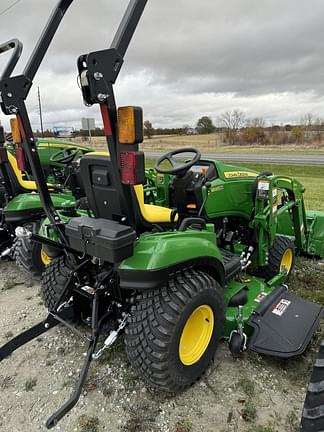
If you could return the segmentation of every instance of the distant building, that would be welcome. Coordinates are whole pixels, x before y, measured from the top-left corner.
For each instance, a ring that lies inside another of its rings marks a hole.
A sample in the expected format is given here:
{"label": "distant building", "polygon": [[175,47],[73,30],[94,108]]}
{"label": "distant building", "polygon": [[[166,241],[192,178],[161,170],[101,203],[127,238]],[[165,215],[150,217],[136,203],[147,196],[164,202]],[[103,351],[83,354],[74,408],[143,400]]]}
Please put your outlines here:
{"label": "distant building", "polygon": [[82,118],[81,121],[81,129],[84,130],[95,130],[95,119],[93,118]]}
{"label": "distant building", "polygon": [[192,128],[188,128],[186,131],[186,134],[189,135],[197,135],[198,133],[196,129]]}
{"label": "distant building", "polygon": [[61,127],[55,126],[54,125],[53,130],[54,137],[59,138],[70,138],[74,136],[75,134],[74,128],[72,127]]}

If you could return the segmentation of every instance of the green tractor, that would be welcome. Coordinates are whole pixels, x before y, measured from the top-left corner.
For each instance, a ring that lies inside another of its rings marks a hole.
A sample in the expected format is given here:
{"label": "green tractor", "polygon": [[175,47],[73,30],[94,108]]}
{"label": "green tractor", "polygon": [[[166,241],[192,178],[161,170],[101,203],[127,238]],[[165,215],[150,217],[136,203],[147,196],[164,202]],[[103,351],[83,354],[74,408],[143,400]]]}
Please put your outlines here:
{"label": "green tractor", "polygon": [[[99,358],[124,333],[125,347],[130,363],[145,382],[167,392],[181,391],[196,381],[208,367],[221,339],[228,341],[231,352],[235,355],[247,350],[282,358],[298,356],[305,351],[322,317],[322,308],[290,293],[286,282],[294,264],[295,252],[323,256],[323,213],[306,214],[303,199],[303,187],[297,180],[267,173],[260,174],[241,168],[203,159],[196,149],[182,149],[167,154],[158,160],[154,171],[145,171],[145,157],[138,147],[143,139],[143,114],[139,107],[116,107],[113,88],[123,63],[125,54],[147,2],[143,0],[132,0],[110,48],[80,56],[78,60],[80,83],[85,105],[100,105],[109,154],[89,154],[81,157],[80,174],[88,204],[88,213],[75,209],[74,214],[56,209],[44,176],[25,105],[31,83],[59,25],[72,0],[60,0],[51,17],[22,76],[10,76],[17,59],[18,41],[6,43],[6,49],[13,49],[11,67],[0,83],[1,105],[4,114],[16,114],[23,138],[21,147],[30,165],[47,218],[38,235],[21,229],[19,235],[39,243],[52,259],[42,277],[42,296],[49,313],[43,321],[17,336],[0,348],[0,360],[6,358],[18,348],[60,323],[72,329],[71,319],[83,322],[88,328],[88,351],[75,390],[69,399],[46,423],[47,428],[52,428],[74,407],[80,396],[91,362]],[[102,333],[106,336],[101,346],[97,347]]]}
{"label": "green tractor", "polygon": [[[1,127],[0,150],[1,154],[0,163],[0,177],[1,181],[0,198],[0,259],[11,258],[15,259],[19,267],[33,276],[40,276],[50,261],[50,257],[46,253],[41,244],[32,242],[28,237],[16,237],[16,228],[21,226],[33,233],[37,233],[45,216],[37,189],[37,184],[27,172],[25,161],[17,158],[15,152],[20,156],[20,138],[16,138],[16,144],[6,143],[4,131]],[[76,200],[80,197],[81,189],[76,179],[78,167],[73,163],[84,154],[93,151],[89,148],[61,140],[43,139],[36,144],[40,157],[42,168],[47,179],[55,208],[71,212],[76,204]]]}

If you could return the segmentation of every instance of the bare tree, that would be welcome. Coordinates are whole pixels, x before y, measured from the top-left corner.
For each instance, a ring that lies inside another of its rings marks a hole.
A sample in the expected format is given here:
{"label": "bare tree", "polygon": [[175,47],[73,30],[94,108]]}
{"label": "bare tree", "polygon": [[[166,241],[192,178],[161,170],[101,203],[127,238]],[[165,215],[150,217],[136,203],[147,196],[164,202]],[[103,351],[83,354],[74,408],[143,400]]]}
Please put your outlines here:
{"label": "bare tree", "polygon": [[302,117],[301,122],[302,125],[304,129],[304,133],[305,139],[308,143],[311,140],[312,128],[314,122],[314,118],[312,114],[311,113],[307,113],[306,115]]}
{"label": "bare tree", "polygon": [[265,128],[265,120],[261,117],[254,117],[256,118],[248,119],[246,121],[246,127],[259,128]]}
{"label": "bare tree", "polygon": [[266,142],[265,125],[265,121],[264,119],[260,117],[255,117],[257,118],[248,119],[246,120],[245,127],[242,134],[243,136],[244,142],[247,144],[260,144],[264,145]]}
{"label": "bare tree", "polygon": [[224,126],[226,138],[230,145],[234,145],[237,141],[238,131],[243,127],[245,119],[245,113],[239,110],[234,110],[232,111],[227,111],[222,114],[219,118],[220,122]]}

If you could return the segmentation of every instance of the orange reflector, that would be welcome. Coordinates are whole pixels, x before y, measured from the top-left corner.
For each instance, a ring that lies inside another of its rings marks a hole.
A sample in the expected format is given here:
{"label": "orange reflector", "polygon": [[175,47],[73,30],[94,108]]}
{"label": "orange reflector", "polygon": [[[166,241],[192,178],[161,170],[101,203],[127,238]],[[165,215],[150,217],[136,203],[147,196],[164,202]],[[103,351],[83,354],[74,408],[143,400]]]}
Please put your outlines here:
{"label": "orange reflector", "polygon": [[196,204],[188,204],[186,207],[189,209],[196,209],[197,208]]}
{"label": "orange reflector", "polygon": [[119,143],[122,144],[126,144],[133,145],[139,143],[143,141],[143,113],[141,108],[137,107],[120,107],[118,110],[118,121]]}
{"label": "orange reflector", "polygon": [[19,144],[22,142],[21,135],[19,127],[19,123],[17,119],[18,118],[11,118],[10,120],[10,124],[11,128],[13,141],[15,144]]}

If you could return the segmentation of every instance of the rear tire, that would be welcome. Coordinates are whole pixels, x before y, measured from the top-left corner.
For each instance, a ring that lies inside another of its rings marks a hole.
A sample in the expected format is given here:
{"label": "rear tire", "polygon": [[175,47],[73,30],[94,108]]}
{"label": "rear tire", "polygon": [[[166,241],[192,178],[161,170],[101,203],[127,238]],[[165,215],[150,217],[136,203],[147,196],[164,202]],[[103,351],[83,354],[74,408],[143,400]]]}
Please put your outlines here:
{"label": "rear tire", "polygon": [[272,246],[269,251],[269,262],[267,266],[263,268],[262,273],[266,280],[270,280],[281,272],[285,268],[287,272],[287,277],[289,276],[294,267],[295,259],[295,243],[290,239],[286,237],[282,236],[277,236]]}
{"label": "rear tire", "polygon": [[[59,257],[61,258],[54,259],[46,268],[42,276],[41,285],[41,296],[46,307],[50,310],[54,310],[55,306],[63,292],[68,281],[73,271],[73,267],[65,257]],[[62,301],[63,302],[69,299],[67,298],[63,298]]]}
{"label": "rear tire", "polygon": [[180,272],[170,277],[168,283],[159,290],[143,291],[136,296],[125,332],[125,340],[126,350],[130,363],[136,371],[148,384],[168,392],[180,391],[194,382],[204,373],[213,358],[223,331],[225,317],[224,312],[223,291],[219,284],[209,275],[200,271],[192,269]]}
{"label": "rear tire", "polygon": [[[34,241],[27,237],[19,237],[21,238],[16,238],[14,246],[14,258],[16,261],[17,265],[20,269],[36,278],[39,278],[45,269],[48,264],[50,263],[50,259],[43,250],[42,245]],[[32,222],[23,226],[25,228],[35,234],[38,234],[40,226],[40,221],[36,222]]]}

